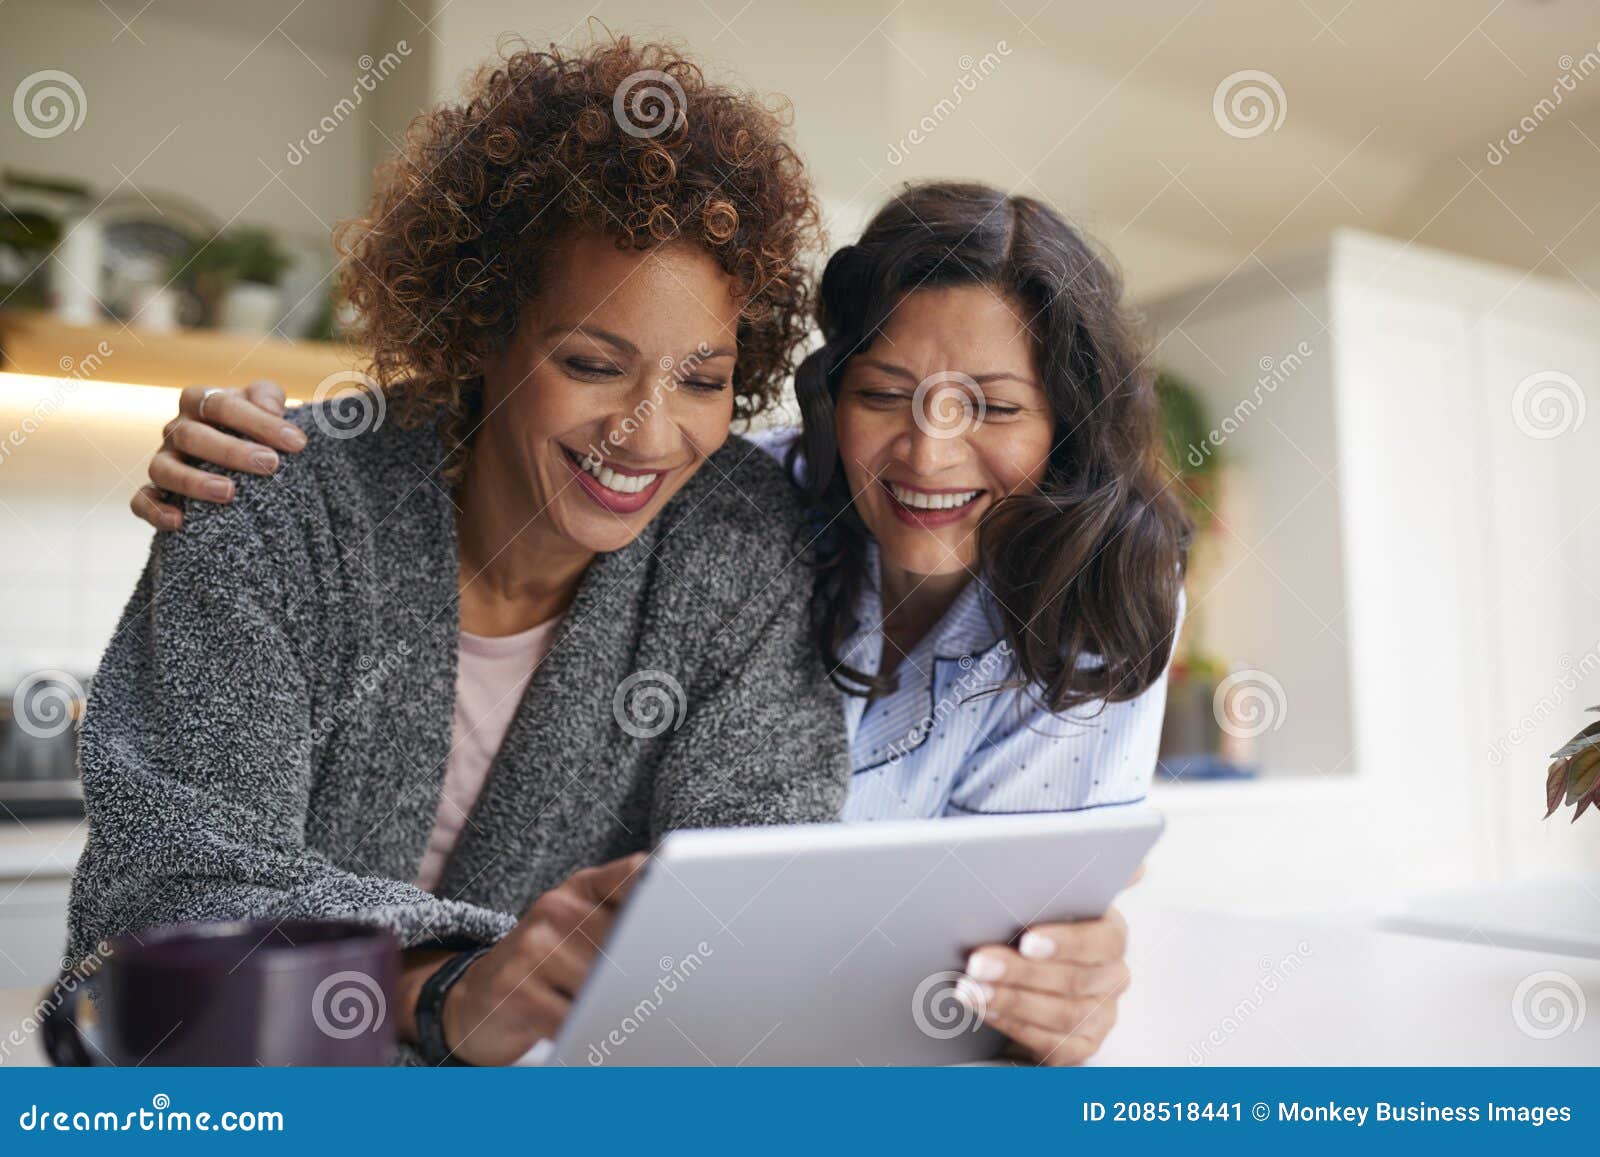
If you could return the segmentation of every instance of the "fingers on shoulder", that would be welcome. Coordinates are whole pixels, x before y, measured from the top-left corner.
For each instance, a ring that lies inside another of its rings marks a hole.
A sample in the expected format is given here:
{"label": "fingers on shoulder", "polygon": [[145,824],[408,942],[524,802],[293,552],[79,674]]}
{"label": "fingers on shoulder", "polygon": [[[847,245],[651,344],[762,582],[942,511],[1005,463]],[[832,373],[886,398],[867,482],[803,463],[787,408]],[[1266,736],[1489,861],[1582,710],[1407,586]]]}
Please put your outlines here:
{"label": "fingers on shoulder", "polygon": [[159,530],[175,530],[181,527],[183,521],[180,509],[166,500],[162,490],[153,484],[146,484],[135,491],[130,501],[130,509],[134,515]]}

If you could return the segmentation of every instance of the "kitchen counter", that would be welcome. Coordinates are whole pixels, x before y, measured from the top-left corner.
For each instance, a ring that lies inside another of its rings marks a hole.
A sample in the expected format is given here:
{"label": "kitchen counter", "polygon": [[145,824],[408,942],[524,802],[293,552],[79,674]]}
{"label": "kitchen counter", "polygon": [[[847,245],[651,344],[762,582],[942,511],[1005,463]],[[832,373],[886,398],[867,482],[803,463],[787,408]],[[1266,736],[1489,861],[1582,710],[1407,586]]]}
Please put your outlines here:
{"label": "kitchen counter", "polygon": [[56,877],[70,877],[87,838],[88,826],[84,819],[61,819],[0,823],[0,881]]}
{"label": "kitchen counter", "polygon": [[[1600,1008],[1600,960],[1411,935],[1311,918],[1250,918],[1169,906],[1139,896],[1136,888],[1118,902],[1131,923],[1130,961],[1135,981],[1120,1006],[1118,1024],[1093,1065],[1469,1065],[1583,1065],[1600,1061],[1600,1016],[1580,1014],[1585,1007]],[[22,1046],[9,1044],[10,1032],[34,1011],[41,992],[34,988],[0,989],[0,1065],[44,1064],[36,1033],[22,1034]]]}
{"label": "kitchen counter", "polygon": [[71,877],[89,832],[86,820],[36,820],[0,823],[0,989],[47,983],[58,972],[66,930],[66,917]]}
{"label": "kitchen counter", "polygon": [[1134,980],[1119,1009],[1119,1023],[1094,1063],[1105,1065],[1174,1065],[1533,1066],[1594,1065],[1600,1057],[1600,959],[1491,945],[1467,937],[1444,939],[1373,928],[1370,924],[1309,917],[1246,917],[1167,905],[1135,887],[1117,900],[1131,927],[1128,961]]}
{"label": "kitchen counter", "polygon": [[[33,1017],[42,991],[36,988],[0,988],[0,1067],[37,1067],[47,1063],[38,1031],[27,1031],[23,1022]],[[20,1044],[11,1036],[15,1030]]]}
{"label": "kitchen counter", "polygon": [[1482,885],[1414,899],[1382,921],[1382,926],[1395,931],[1454,940],[1473,940],[1493,945],[1600,958],[1600,877],[1569,876],[1504,884]]}

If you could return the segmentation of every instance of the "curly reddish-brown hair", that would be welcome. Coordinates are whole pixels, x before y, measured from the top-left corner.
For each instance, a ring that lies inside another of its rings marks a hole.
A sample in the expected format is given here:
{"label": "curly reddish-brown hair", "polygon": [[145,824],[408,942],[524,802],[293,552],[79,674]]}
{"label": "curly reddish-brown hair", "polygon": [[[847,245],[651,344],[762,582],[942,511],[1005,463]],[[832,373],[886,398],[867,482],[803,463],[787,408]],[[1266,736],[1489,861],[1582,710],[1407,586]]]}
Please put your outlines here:
{"label": "curly reddish-brown hair", "polygon": [[774,401],[793,368],[807,328],[810,294],[804,260],[821,242],[818,208],[800,160],[788,141],[789,107],[707,80],[698,65],[670,45],[617,38],[579,49],[510,47],[469,82],[462,102],[439,107],[414,121],[397,156],[380,167],[367,216],[340,224],[334,242],[344,258],[339,286],[358,314],[351,336],[370,353],[372,372],[405,425],[437,423],[449,454],[448,474],[459,478],[481,406],[484,361],[509,341],[524,306],[539,289],[542,258],[572,229],[600,231],[633,250],[681,239],[701,245],[731,277],[742,305],[733,385],[738,412],[748,417]]}

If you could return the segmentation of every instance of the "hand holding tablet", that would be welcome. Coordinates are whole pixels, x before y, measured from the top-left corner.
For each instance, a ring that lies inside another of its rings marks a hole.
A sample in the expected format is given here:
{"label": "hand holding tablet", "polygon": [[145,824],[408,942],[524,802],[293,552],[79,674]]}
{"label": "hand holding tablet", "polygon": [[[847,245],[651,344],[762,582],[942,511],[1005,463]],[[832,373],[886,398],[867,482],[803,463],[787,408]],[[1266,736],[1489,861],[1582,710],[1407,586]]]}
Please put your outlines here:
{"label": "hand holding tablet", "polygon": [[[1008,943],[1026,926],[1098,918],[1141,863],[1163,826],[1159,813],[1143,805],[1070,813],[918,821],[675,832],[662,841],[620,914],[554,1045],[539,1052],[543,1064],[952,1064],[995,1057],[1006,1042],[975,1010],[970,980],[958,991],[973,947]],[[1010,969],[1062,967],[1016,945],[1017,951],[986,950]],[[997,1019],[1020,1015],[1011,986],[996,982],[976,1002],[995,999]]]}

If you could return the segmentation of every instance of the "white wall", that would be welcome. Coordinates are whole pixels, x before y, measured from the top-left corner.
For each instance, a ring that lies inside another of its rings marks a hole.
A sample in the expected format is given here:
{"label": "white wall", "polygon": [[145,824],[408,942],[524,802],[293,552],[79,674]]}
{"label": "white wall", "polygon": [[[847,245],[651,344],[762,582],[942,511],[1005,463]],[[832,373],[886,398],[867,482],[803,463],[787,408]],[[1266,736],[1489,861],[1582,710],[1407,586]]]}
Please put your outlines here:
{"label": "white wall", "polygon": [[[1570,116],[1543,121],[1519,143],[1493,149],[1493,163],[1489,138],[1431,161],[1418,175],[1415,186],[1396,208],[1389,227],[1400,236],[1415,237],[1423,244],[1531,270],[1545,277],[1576,282],[1592,291],[1600,286],[1600,214],[1595,214],[1595,191],[1600,185],[1600,113],[1579,111]],[[1600,77],[1584,82],[1600,89]]]}
{"label": "white wall", "polygon": [[1311,776],[1339,772],[1349,760],[1351,727],[1344,614],[1347,600],[1344,575],[1336,564],[1344,546],[1338,518],[1340,473],[1335,415],[1334,335],[1327,331],[1331,307],[1328,285],[1311,269],[1279,275],[1292,278],[1293,292],[1285,293],[1271,276],[1239,276],[1222,291],[1201,290],[1164,299],[1150,307],[1158,343],[1152,361],[1179,374],[1204,395],[1217,428],[1214,442],[1196,451],[1216,454],[1225,465],[1225,500],[1206,539],[1216,550],[1196,576],[1190,615],[1200,641],[1238,669],[1264,669],[1282,686],[1290,717],[1282,728],[1268,731],[1254,739],[1255,756],[1275,775]]}
{"label": "white wall", "polygon": [[457,93],[465,78],[494,55],[508,32],[539,46],[554,41],[571,43],[612,32],[642,39],[671,39],[691,51],[713,77],[786,99],[792,105],[795,138],[827,208],[835,243],[847,242],[886,189],[861,162],[881,156],[890,139],[891,83],[890,50],[876,32],[894,7],[883,0],[829,0],[801,5],[759,3],[737,14],[730,8],[727,24],[712,6],[693,4],[664,5],[655,0],[613,0],[600,9],[581,0],[549,0],[534,7],[516,0],[480,0],[434,5],[434,89],[441,94]]}
{"label": "white wall", "polygon": [[[286,159],[289,142],[299,140],[351,90],[359,54],[269,37],[257,45],[255,37],[165,17],[157,4],[127,34],[99,5],[55,0],[11,0],[0,14],[0,75],[4,75],[8,115],[0,118],[0,154],[9,168],[84,180],[103,195],[117,185],[119,168],[139,190],[179,195],[226,221],[232,218],[326,243],[320,220],[332,221],[363,202],[369,179],[368,127],[348,121],[304,164],[291,168]],[[26,134],[8,113],[11,93],[27,74],[42,69],[60,69],[79,79],[88,109],[80,129],[41,139]],[[287,189],[273,179],[272,172],[282,173]]]}
{"label": "white wall", "polygon": [[[0,11],[0,72],[8,104],[0,123],[0,164],[33,174],[84,180],[101,196],[177,198],[204,208],[218,222],[271,227],[295,250],[301,263],[286,285],[287,300],[314,314],[333,262],[327,226],[358,211],[368,196],[371,167],[430,95],[432,39],[401,6],[350,5],[347,22],[294,30],[293,39],[245,23],[191,4],[157,4],[134,19],[127,30],[96,1],[10,0]],[[85,385],[0,465],[0,687],[40,667],[92,672],[144,561],[150,532],[127,514],[127,504],[175,406],[175,390],[108,391]],[[10,115],[9,96],[26,75],[46,68],[70,72],[84,88],[86,111],[81,128],[46,138],[31,136]],[[295,165],[288,150],[354,91],[364,55],[378,58],[393,52],[399,65]],[[0,389],[0,429],[15,430],[39,399]],[[117,188],[119,168],[132,182]],[[114,361],[100,377],[114,379]]]}
{"label": "white wall", "polygon": [[[790,100],[796,141],[817,185],[833,245],[853,240],[874,210],[906,182],[945,176],[983,180],[1049,199],[1080,223],[1124,271],[1135,296],[1167,291],[1229,268],[1245,257],[1249,246],[1213,227],[1188,232],[1130,219],[1150,194],[1146,183],[1106,186],[1086,172],[1082,160],[1123,136],[1131,114],[1175,140],[1197,141],[1196,116],[1217,136],[1209,110],[1158,92],[1091,125],[1093,129],[1042,159],[1040,126],[1062,132],[1118,78],[1060,57],[1002,18],[981,31],[944,21],[915,6],[835,0],[801,6],[756,3],[724,25],[713,9],[693,4],[667,8],[651,0],[617,0],[603,7],[604,27],[586,22],[593,4],[556,0],[533,10],[512,0],[458,2],[434,8],[433,93],[444,99],[456,93],[465,77],[494,54],[508,31],[535,43],[572,42],[608,29],[640,38],[665,37],[687,46],[717,74]],[[1333,140],[1308,153],[1330,167],[1337,159]],[[1150,160],[1140,178],[1165,177]],[[1113,160],[1100,166],[1113,175],[1123,167]],[[1255,163],[1278,163],[1258,149]]]}
{"label": "white wall", "polygon": [[60,398],[60,408],[0,461],[0,688],[9,688],[30,672],[57,667],[80,677],[93,672],[144,563],[152,531],[128,513],[129,500],[160,437],[160,429],[176,409],[176,390],[79,384],[70,394],[56,387],[21,392],[9,383],[0,388],[0,430],[21,430],[25,420],[38,415],[41,399]]}
{"label": "white wall", "polygon": [[82,180],[91,190],[90,204],[126,202],[154,216],[177,202],[194,208],[215,227],[254,226],[272,229],[295,261],[283,284],[289,336],[300,334],[321,310],[334,260],[328,235],[338,221],[356,214],[367,201],[371,171],[416,112],[430,100],[432,39],[405,7],[368,0],[349,6],[348,26],[273,31],[273,20],[229,18],[190,0],[148,7],[126,28],[96,0],[13,0],[0,11],[0,71],[8,96],[33,73],[50,68],[68,73],[82,86],[85,115],[78,129],[43,138],[28,134],[11,115],[0,117],[0,155],[6,167],[35,175]]}
{"label": "white wall", "polygon": [[[114,163],[129,172],[173,125],[179,131],[144,162],[134,180],[185,192],[225,216],[282,227],[320,246],[323,226],[360,209],[371,164],[417,110],[453,93],[508,32],[538,43],[616,32],[677,38],[718,71],[793,100],[799,144],[830,207],[848,205],[836,238],[901,180],[962,175],[1043,194],[1090,229],[1121,258],[1136,296],[1153,297],[1231,268],[1253,251],[1292,250],[1344,224],[1600,285],[1600,221],[1587,194],[1600,167],[1600,82],[1582,79],[1554,115],[1496,166],[1484,151],[1553,88],[1558,58],[1593,51],[1600,25],[1574,8],[1519,22],[1507,9],[1484,18],[1493,46],[1446,0],[1415,4],[1402,13],[1351,6],[1331,18],[1338,35],[1321,32],[1306,10],[1254,0],[1217,15],[1182,2],[1106,12],[1088,27],[1068,9],[1047,6],[1034,13],[949,0],[731,4],[488,0],[348,0],[336,8],[299,7],[273,32],[278,15],[252,5],[230,9],[196,0],[110,1],[134,27],[125,33],[100,0],[12,0],[0,9],[0,70],[10,81],[44,67],[85,76],[91,116],[80,131],[40,143],[0,117],[0,156],[21,166],[115,182]],[[362,52],[381,56],[403,38],[413,49],[404,66],[302,166],[276,165],[293,190],[272,186],[257,157],[275,162],[351,89]],[[1278,130],[1244,140],[1225,135],[1214,121],[1211,89],[1231,68],[1270,68],[1285,85],[1287,115]],[[887,156],[931,115],[937,126],[897,164]],[[961,81],[989,55],[999,63],[968,90]],[[1359,89],[1345,83],[1352,67],[1365,69]]]}
{"label": "white wall", "polygon": [[[1339,233],[1325,249],[1152,304],[1164,363],[1178,366],[1208,393],[1217,421],[1253,389],[1255,363],[1312,336],[1318,353],[1243,419],[1223,447],[1231,462],[1223,501],[1234,563],[1195,598],[1210,642],[1239,665],[1260,665],[1284,684],[1283,727],[1260,738],[1268,782],[1217,788],[1179,784],[1157,793],[1174,814],[1170,836],[1152,861],[1151,886],[1185,898],[1260,910],[1353,906],[1371,910],[1423,891],[1600,868],[1600,845],[1583,826],[1543,820],[1546,755],[1587,721],[1581,708],[1600,700],[1600,503],[1583,479],[1600,459],[1600,423],[1577,415],[1600,398],[1600,305],[1578,287],[1359,234]],[[1518,389],[1532,374],[1561,373],[1543,411]],[[1310,624],[1326,614],[1340,645],[1322,647]],[[1325,774],[1286,783],[1282,777],[1311,767]]]}

